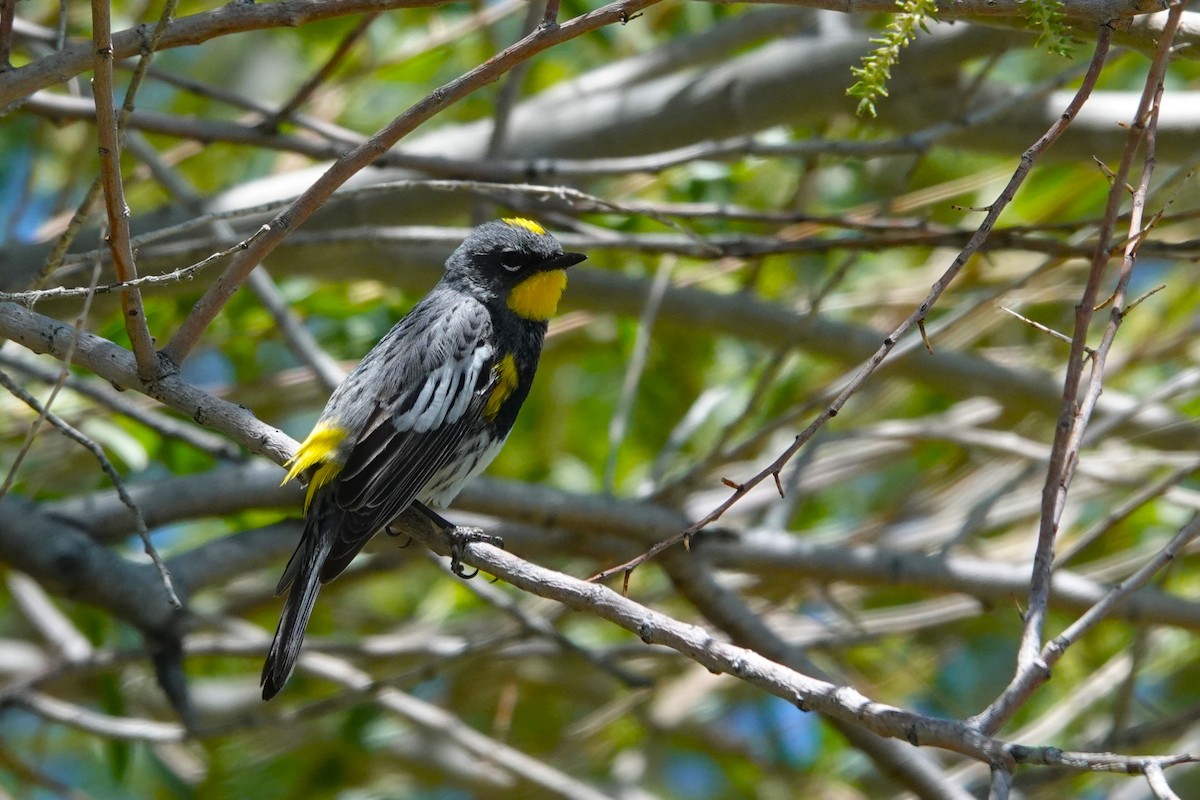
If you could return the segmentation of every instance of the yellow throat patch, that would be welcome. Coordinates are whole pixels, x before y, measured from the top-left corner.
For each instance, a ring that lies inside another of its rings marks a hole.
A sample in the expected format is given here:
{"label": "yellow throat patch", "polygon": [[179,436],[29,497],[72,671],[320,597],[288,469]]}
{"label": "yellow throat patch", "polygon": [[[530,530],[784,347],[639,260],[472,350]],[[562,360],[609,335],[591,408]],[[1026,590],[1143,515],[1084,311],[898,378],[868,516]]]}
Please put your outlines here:
{"label": "yellow throat patch", "polygon": [[511,226],[523,228],[537,235],[547,235],[546,229],[538,223],[526,218],[515,217],[513,218],[505,218],[500,221]]}
{"label": "yellow throat patch", "polygon": [[483,412],[484,417],[489,420],[494,420],[503,404],[513,393],[518,385],[519,377],[513,354],[509,352],[492,368],[496,375],[497,381],[487,399]]}
{"label": "yellow throat patch", "polygon": [[517,284],[510,292],[507,299],[507,307],[523,319],[535,321],[547,321],[554,315],[567,283],[566,271],[560,269],[536,273]]}
{"label": "yellow throat patch", "polygon": [[347,430],[325,423],[318,423],[286,464],[289,470],[282,483],[286,484],[314,466],[318,467],[313,474],[307,488],[304,509],[307,511],[317,490],[332,480],[342,470],[342,464],[331,459],[347,435]]}

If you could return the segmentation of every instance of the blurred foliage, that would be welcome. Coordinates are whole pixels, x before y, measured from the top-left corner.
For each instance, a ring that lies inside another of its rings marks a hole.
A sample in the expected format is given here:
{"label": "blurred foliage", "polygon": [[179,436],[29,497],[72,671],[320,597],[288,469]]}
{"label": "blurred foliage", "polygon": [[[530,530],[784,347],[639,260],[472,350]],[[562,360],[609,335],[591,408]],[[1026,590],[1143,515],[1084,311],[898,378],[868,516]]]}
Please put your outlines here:
{"label": "blurred foliage", "polygon": [[[891,797],[897,789],[814,715],[640,641],[610,624],[502,589],[506,596],[609,663],[606,669],[529,632],[403,542],[384,537],[321,597],[309,638],[348,648],[370,635],[438,641],[398,655],[361,657],[375,679],[454,713],[462,723],[615,795],[635,786],[660,797]],[[607,437],[642,322],[642,307],[596,313],[569,290],[525,408],[490,476],[630,500],[664,490],[694,519],[728,496],[719,479],[744,480],[766,466],[836,393],[853,364],[780,340],[775,347],[668,318],[656,319],[624,440]],[[858,326],[884,336],[915,307],[958,250],[934,244],[841,247],[865,220],[972,230],[1031,141],[1014,141],[1009,154],[982,152],[962,138],[906,155],[735,156],[593,180],[583,188],[614,203],[703,204],[712,208],[839,217],[845,226],[712,215],[679,223],[700,236],[828,237],[834,244],[802,253],[708,259],[627,248],[597,248],[583,270],[649,280],[669,263],[674,283]],[[208,734],[181,744],[112,741],[14,709],[0,711],[0,790],[18,797],[62,796],[61,783],[94,798],[531,797],[530,786],[331,682],[300,673],[273,706],[251,704],[260,654],[214,650],[190,654],[186,668],[201,707],[214,709]],[[943,422],[973,389],[900,379],[884,368],[789,467],[787,502],[767,483],[719,524],[736,531],[770,527],[847,548],[866,545],[1024,565],[1036,531],[1042,452],[1053,436],[1054,417],[1016,405],[963,429]],[[812,659],[874,699],[948,718],[979,713],[1011,677],[1025,596],[979,602],[924,586],[822,581],[820,576],[729,570],[721,577],[786,638],[822,626]],[[1077,645],[1003,734],[1015,738],[1053,713],[1058,723],[1029,744],[1166,753],[1191,741],[1200,692],[1191,631],[1117,620],[1102,625]],[[523,7],[493,25],[442,38],[489,4],[384,12],[303,111],[368,136],[437,85],[456,77],[519,37]],[[975,256],[929,317],[935,355],[962,352],[1060,381],[1068,345],[999,311],[1001,304],[1050,329],[1069,334],[1087,262],[998,247]],[[191,383],[246,405],[296,438],[305,434],[326,398],[255,296],[243,289],[215,321],[183,373]],[[0,129],[0,206],[6,244],[44,241],[59,230],[97,171],[89,127],[12,111]],[[1124,321],[1105,389],[1142,401],[1194,367],[1198,290],[1193,259],[1164,255],[1141,259],[1131,295],[1167,284]],[[270,104],[284,103],[359,20],[337,19],[290,28],[243,33],[159,54],[154,67]],[[346,366],[362,355],[422,294],[381,280],[364,264],[327,263],[300,275],[279,255],[267,263],[289,305],[330,355]],[[655,6],[627,25],[610,27],[542,53],[521,75],[522,97],[756,12],[739,6],[692,3]],[[114,664],[41,686],[109,714],[172,720],[135,633],[98,610],[63,599],[58,604],[93,645],[114,653]],[[1026,228],[1056,244],[1085,239],[1103,209],[1109,182],[1086,152],[1039,164],[1004,215],[1000,230]],[[54,410],[96,439],[131,483],[210,472],[220,460],[66,391]],[[1122,435],[1089,444],[1081,477],[1062,534],[1068,543],[1146,484],[1195,457]],[[1191,475],[1092,542],[1069,566],[1106,581],[1124,578],[1189,519],[1198,482]],[[312,165],[303,156],[265,148],[147,134],[148,142],[202,197]],[[90,456],[48,431],[29,450],[12,492],[44,502],[110,488]],[[1029,4],[1045,40],[964,63],[963,75],[1021,87],[1059,72],[1065,35],[1054,2]],[[201,632],[213,634],[222,615],[242,616],[267,631],[275,625],[277,563],[190,598]],[[859,68],[854,94],[871,116],[898,54],[933,8],[915,1],[891,21]],[[297,515],[271,507],[167,526],[155,534],[167,554]],[[903,132],[838,109],[821,125],[776,126],[762,138],[787,145],[828,137],[880,142]],[[1197,191],[1183,164],[1176,185],[1151,193],[1154,210],[1167,209],[1155,240],[1195,240]],[[138,105],[187,118],[245,120],[247,111],[152,80]],[[601,534],[570,552],[536,552],[538,562],[584,577],[638,552]],[[215,272],[145,296],[150,331],[169,337]],[[653,564],[634,573],[633,596],[680,619],[708,624]],[[1028,797],[1100,797],[1124,778],[1058,774],[1023,785]],[[126,156],[127,197],[136,221],[172,200],[136,159]],[[8,395],[0,396],[0,467],[11,465],[34,415]],[[503,80],[442,111],[429,129],[488,119],[495,113]],[[580,215],[585,226],[628,237],[664,234],[660,220],[608,210]],[[1144,55],[1114,55],[1100,88],[1138,91],[1146,74]],[[45,646],[11,598],[0,591],[0,638]],[[1161,576],[1159,589],[1196,596],[1195,556],[1189,551]],[[119,310],[102,297],[86,324],[96,334],[127,345]],[[1161,402],[1193,426],[1198,394],[1187,381]],[[53,28],[61,4],[31,0],[18,5],[20,18]],[[114,2],[115,26],[152,20],[154,4]],[[1200,75],[1196,62],[1172,65],[1168,86],[1193,92]],[[87,15],[67,3],[72,37],[89,35]],[[1196,794],[1198,777],[1182,770],[1175,791]],[[1047,633],[1059,633],[1076,615],[1055,610]],[[180,16],[218,7],[215,3],[183,2]],[[532,211],[479,201],[489,214]],[[593,7],[567,0],[562,18]],[[603,485],[608,459],[616,460],[614,485]],[[894,613],[894,631],[868,626]],[[1094,154],[1112,165],[1119,152]],[[283,133],[310,135],[289,122]]]}

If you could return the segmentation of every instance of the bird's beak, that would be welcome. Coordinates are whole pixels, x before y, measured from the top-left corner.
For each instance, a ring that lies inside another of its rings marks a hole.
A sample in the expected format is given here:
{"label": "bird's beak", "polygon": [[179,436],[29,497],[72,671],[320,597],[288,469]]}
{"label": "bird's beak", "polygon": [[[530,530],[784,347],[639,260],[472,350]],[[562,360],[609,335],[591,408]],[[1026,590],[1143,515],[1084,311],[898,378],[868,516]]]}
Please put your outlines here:
{"label": "bird's beak", "polygon": [[544,271],[559,269],[566,269],[585,260],[587,256],[581,253],[567,252],[548,260],[541,265],[541,269]]}

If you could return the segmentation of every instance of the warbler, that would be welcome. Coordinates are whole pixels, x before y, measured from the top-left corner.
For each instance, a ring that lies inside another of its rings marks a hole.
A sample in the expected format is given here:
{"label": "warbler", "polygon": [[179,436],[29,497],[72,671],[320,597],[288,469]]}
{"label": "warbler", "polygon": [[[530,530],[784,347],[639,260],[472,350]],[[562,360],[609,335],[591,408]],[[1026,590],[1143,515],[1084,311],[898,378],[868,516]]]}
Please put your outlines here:
{"label": "warbler", "polygon": [[320,586],[339,575],[371,538],[410,506],[447,525],[431,508],[444,508],[468,481],[490,463],[502,447],[531,388],[547,328],[567,283],[566,269],[586,259],[584,254],[568,252],[540,224],[520,217],[485,223],[472,231],[448,259],[440,282],[382,338],[335,390],[314,427],[290,461],[284,483],[307,474],[304,533],[277,586],[276,594],[289,591],[261,676],[262,696],[267,701],[279,692],[292,674]]}

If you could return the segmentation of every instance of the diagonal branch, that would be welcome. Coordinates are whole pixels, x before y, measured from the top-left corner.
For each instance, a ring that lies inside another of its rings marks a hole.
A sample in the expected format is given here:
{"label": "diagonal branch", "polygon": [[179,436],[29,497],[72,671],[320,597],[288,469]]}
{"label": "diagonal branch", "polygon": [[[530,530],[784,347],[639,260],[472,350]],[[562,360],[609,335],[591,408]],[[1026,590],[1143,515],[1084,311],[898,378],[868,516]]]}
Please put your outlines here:
{"label": "diagonal branch", "polygon": [[[1109,246],[1127,188],[1126,181],[1136,154],[1156,118],[1162,82],[1183,5],[1176,3],[1171,9],[1164,38],[1151,66],[1121,161],[1112,178],[1108,199],[1086,285],[1075,309],[1075,326],[1068,358],[1060,413],[1042,494],[1041,514],[1029,598],[1014,677],[999,697],[973,720],[983,731],[994,732],[1049,675],[1049,664],[1045,661],[1042,640],[1050,595],[1055,546],[1069,489],[1079,462],[1084,433],[1102,391],[1104,365],[1125,311],[1125,289],[1132,274],[1135,253],[1140,242],[1141,214],[1153,165],[1153,148],[1148,149],[1143,177],[1136,195],[1129,228],[1135,234],[1127,245],[1114,295],[1110,320],[1101,341],[1090,358],[1085,357],[1088,331],[1096,309],[1100,283],[1110,259]],[[1091,377],[1083,399],[1079,399],[1084,377],[1084,366],[1091,361]]]}
{"label": "diagonal branch", "polygon": [[[728,482],[734,492],[714,509],[680,533],[658,544],[636,558],[596,574],[591,580],[602,580],[622,572],[628,574],[632,569],[666,549],[681,543],[687,546],[693,536],[718,519],[753,489],[769,477],[774,479],[778,488],[781,470],[801,448],[831,419],[837,415],[845,404],[867,381],[885,360],[902,337],[917,326],[921,326],[933,306],[971,257],[977,253],[989,236],[999,218],[1029,173],[1036,159],[1058,139],[1077,114],[1094,87],[1104,63],[1111,38],[1111,29],[1102,26],[1098,34],[1096,48],[1081,86],[1058,120],[1032,145],[1022,154],[1020,163],[1001,194],[988,208],[985,218],[947,270],[935,281],[929,293],[917,309],[892,332],[870,358],[845,383],[835,399],[772,463],[745,482]],[[1107,247],[1107,238],[1101,243]]]}
{"label": "diagonal branch", "polygon": [[274,130],[284,121],[288,119],[306,103],[322,84],[329,79],[357,43],[365,34],[370,26],[378,17],[380,12],[376,11],[364,15],[358,24],[340,40],[334,51],[321,67],[283,104],[277,110],[265,117],[258,126],[265,130]]}
{"label": "diagonal branch", "polygon": [[364,143],[343,155],[288,208],[261,228],[261,234],[238,253],[220,278],[211,286],[163,350],[165,357],[176,366],[183,362],[207,327],[258,263],[274,249],[290,231],[304,222],[350,177],[371,163],[409,133],[444,109],[498,78],[513,67],[543,50],[604,26],[626,21],[634,13],[661,0],[621,0],[573,19],[560,27],[542,27],[474,69],[443,85],[412,106]]}
{"label": "diagonal branch", "polygon": [[[173,21],[158,43],[159,50],[199,44],[214,38],[241,32],[284,27],[295,27],[313,22],[355,14],[389,9],[429,7],[447,4],[448,0],[290,0],[283,2],[254,4],[237,2],[224,4],[220,8],[183,17]],[[6,73],[0,73],[0,111],[39,90],[64,82],[86,71],[93,63],[93,46],[89,43],[80,43]],[[113,59],[125,59],[140,53],[147,42],[143,25],[112,35]]]}
{"label": "diagonal branch", "polygon": [[93,440],[46,408],[5,373],[0,370],[0,385],[37,412],[43,418],[64,435],[89,451],[112,482],[121,501],[132,513],[135,523],[135,529],[143,544],[144,551],[151,560],[157,570],[169,602],[177,609],[182,608],[182,604],[175,591],[170,573],[154,545],[141,510],[129,494],[124,481],[100,446]]}
{"label": "diagonal branch", "polygon": [[[1143,757],[1101,753],[1074,753],[1051,747],[1029,747],[986,736],[968,724],[924,715],[872,700],[850,686],[831,683],[783,665],[756,652],[716,639],[707,629],[678,620],[640,604],[608,588],[531,564],[489,544],[468,544],[462,562],[492,574],[519,589],[598,616],[638,636],[645,643],[667,646],[715,673],[730,675],[796,705],[800,711],[817,711],[861,729],[918,746],[939,748],[1011,770],[1017,763],[1051,765],[1078,770],[1142,772],[1149,764],[1168,766],[1196,761],[1191,754]],[[422,525],[410,525],[404,530],[444,556],[450,549],[441,532]]]}
{"label": "diagonal branch", "polygon": [[246,408],[215,397],[190,385],[175,375],[169,375],[144,385],[139,377],[136,361],[131,353],[107,340],[10,303],[0,303],[0,337],[8,338],[35,352],[63,358],[74,339],[78,339],[72,361],[118,386],[137,389],[203,425],[222,432],[252,452],[264,455],[280,464],[290,458],[296,446],[295,441],[277,429],[261,421]]}

